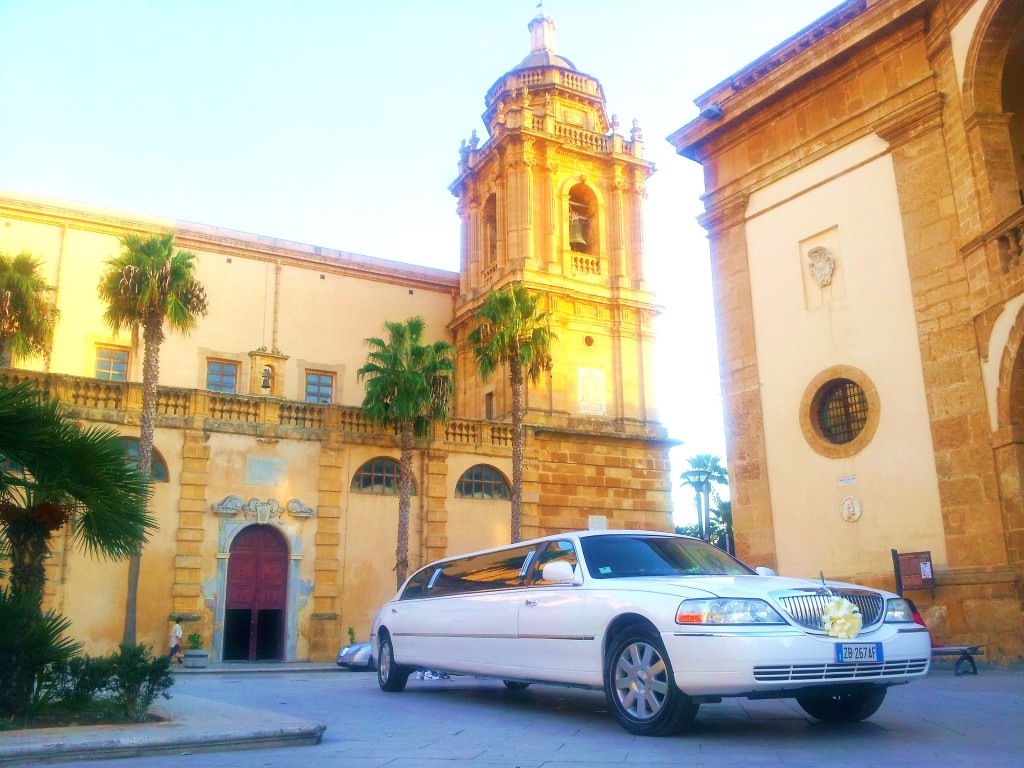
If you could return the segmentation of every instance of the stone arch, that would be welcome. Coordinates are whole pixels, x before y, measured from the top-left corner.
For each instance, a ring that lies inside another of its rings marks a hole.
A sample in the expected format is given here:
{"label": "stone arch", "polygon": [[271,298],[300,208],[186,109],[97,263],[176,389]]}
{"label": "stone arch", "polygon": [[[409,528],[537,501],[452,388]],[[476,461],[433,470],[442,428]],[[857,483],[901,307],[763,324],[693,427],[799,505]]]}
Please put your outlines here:
{"label": "stone arch", "polygon": [[1024,562],[1024,305],[1018,311],[1001,357],[997,393],[997,429],[993,441],[1008,556],[1011,563],[1019,564]]}
{"label": "stone arch", "polygon": [[1004,347],[999,367],[999,375],[997,395],[997,423],[1000,430],[1014,427],[1024,430],[1024,304],[1018,311]]}
{"label": "stone arch", "polygon": [[990,0],[981,15],[967,54],[964,71],[963,98],[964,117],[970,146],[979,178],[984,229],[993,226],[1015,212],[1024,201],[1024,95],[1019,85],[1024,77],[1024,4],[1011,0]]}
{"label": "stone arch", "polygon": [[976,33],[968,49],[964,72],[963,97],[965,118],[978,113],[1005,112],[1002,96],[1003,73],[1011,41],[1024,16],[1024,7],[1018,2],[1007,0],[990,0],[979,19]]}

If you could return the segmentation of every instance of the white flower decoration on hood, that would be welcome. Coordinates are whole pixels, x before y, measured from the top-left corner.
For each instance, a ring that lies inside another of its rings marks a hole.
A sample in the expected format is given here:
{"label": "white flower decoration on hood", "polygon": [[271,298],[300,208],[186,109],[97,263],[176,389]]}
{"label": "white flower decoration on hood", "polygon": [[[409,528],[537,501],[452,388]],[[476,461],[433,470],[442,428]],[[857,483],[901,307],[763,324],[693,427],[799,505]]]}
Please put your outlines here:
{"label": "white flower decoration on hood", "polygon": [[825,611],[822,617],[822,626],[830,636],[842,639],[854,639],[862,628],[862,618],[858,608],[855,604],[841,597],[836,597],[825,607]]}

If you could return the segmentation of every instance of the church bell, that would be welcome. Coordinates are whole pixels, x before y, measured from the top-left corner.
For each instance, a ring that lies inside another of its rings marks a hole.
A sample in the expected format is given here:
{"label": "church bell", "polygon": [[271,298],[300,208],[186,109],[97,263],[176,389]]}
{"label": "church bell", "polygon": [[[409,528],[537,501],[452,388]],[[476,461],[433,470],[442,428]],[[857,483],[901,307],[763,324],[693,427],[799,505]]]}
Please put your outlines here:
{"label": "church bell", "polygon": [[585,217],[575,214],[571,217],[570,226],[570,247],[574,250],[582,250],[587,247],[586,236],[586,227],[587,221]]}

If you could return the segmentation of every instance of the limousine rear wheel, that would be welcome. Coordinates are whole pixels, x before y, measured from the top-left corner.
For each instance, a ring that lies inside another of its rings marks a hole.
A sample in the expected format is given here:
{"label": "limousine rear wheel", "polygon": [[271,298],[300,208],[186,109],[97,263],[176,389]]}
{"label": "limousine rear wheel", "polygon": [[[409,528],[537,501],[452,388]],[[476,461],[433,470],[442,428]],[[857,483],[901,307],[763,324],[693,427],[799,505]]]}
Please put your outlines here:
{"label": "limousine rear wheel", "polygon": [[817,693],[809,693],[796,697],[797,703],[808,714],[817,719],[825,722],[844,723],[859,722],[873,715],[881,706],[888,690],[882,687],[853,690],[827,690]]}
{"label": "limousine rear wheel", "polygon": [[530,687],[530,683],[518,681],[507,680],[503,680],[503,683],[507,689],[515,691],[525,690]]}
{"label": "limousine rear wheel", "polygon": [[382,634],[380,641],[380,656],[377,666],[378,684],[382,691],[389,692],[400,692],[404,690],[412,670],[397,664],[394,659],[394,655],[392,643],[388,635]]}
{"label": "limousine rear wheel", "polygon": [[700,705],[679,690],[675,683],[672,668],[661,640],[653,630],[643,626],[634,626],[627,628],[613,639],[606,662],[604,688],[609,707],[619,724],[630,733],[649,736],[663,736],[678,733],[694,720]]}

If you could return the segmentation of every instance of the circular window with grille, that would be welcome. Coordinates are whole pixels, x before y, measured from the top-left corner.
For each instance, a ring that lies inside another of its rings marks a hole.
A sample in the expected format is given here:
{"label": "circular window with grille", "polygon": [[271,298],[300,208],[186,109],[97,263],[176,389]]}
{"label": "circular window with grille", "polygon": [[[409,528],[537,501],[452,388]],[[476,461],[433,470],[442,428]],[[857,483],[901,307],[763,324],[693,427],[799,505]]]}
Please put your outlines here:
{"label": "circular window with grille", "polygon": [[807,441],[817,452],[830,458],[841,458],[853,455],[863,449],[873,436],[879,420],[880,404],[876,389],[865,373],[850,366],[835,366],[820,373],[806,388],[800,409],[801,427]]}

